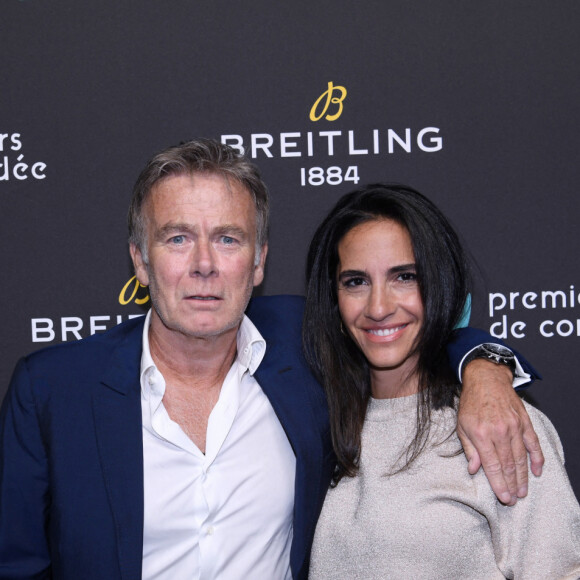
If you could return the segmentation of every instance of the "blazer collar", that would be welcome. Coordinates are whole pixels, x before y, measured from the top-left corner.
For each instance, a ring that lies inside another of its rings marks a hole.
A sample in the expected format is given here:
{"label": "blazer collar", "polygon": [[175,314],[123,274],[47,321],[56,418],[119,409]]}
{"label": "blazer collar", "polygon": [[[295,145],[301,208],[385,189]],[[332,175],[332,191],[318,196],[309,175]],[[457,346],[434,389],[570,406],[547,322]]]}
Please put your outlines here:
{"label": "blazer collar", "polygon": [[103,384],[117,391],[121,394],[127,394],[135,387],[135,380],[139,381],[140,367],[142,347],[142,336],[145,317],[140,317],[139,319],[127,322],[116,330],[122,333],[122,337],[117,346],[113,351],[108,366],[102,376],[101,381]]}
{"label": "blazer collar", "polygon": [[323,457],[323,447],[319,424],[315,415],[315,405],[320,404],[313,395],[313,389],[321,389],[308,371],[305,361],[290,351],[285,342],[268,338],[265,357],[255,374],[257,380],[270,401],[287,435],[296,456],[296,471],[293,526],[294,530],[291,552],[291,566],[294,574],[302,568],[312,540],[319,508],[318,501],[318,490],[321,484]]}
{"label": "blazer collar", "polygon": [[143,541],[144,498],[143,491],[143,457],[141,403],[139,375],[143,321],[139,320],[137,324],[127,324],[126,328],[116,329],[126,334],[114,349],[101,380],[93,390],[93,411],[98,451],[105,484],[116,528],[119,563],[122,580],[137,580],[141,578]]}

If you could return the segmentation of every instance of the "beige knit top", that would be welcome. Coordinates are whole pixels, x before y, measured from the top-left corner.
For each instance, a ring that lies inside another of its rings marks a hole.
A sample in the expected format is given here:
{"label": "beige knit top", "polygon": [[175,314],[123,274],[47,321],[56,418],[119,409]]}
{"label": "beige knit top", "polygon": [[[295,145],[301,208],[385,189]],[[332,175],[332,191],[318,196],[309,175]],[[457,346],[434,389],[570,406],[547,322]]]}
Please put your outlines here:
{"label": "beige knit top", "polygon": [[370,401],[362,436],[361,468],[357,478],[343,478],[337,487],[329,490],[316,531],[309,574],[312,580],[399,579],[541,579],[580,578],[580,509],[563,466],[563,449],[554,427],[542,413],[526,404],[545,456],[545,466],[541,477],[530,476],[528,496],[511,508],[498,503],[481,469],[475,476],[468,475],[466,458],[463,454],[447,457],[461,447],[455,434],[456,414],[452,409],[435,412],[431,440],[445,442],[425,450],[408,470],[388,476],[414,432],[417,395],[408,397]]}

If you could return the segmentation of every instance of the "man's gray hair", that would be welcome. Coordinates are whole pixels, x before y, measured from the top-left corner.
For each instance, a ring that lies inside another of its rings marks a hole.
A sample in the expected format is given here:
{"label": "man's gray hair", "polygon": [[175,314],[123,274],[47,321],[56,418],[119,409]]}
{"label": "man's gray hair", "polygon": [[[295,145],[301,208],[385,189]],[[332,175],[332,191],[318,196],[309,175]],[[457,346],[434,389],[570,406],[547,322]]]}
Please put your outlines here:
{"label": "man's gray hair", "polygon": [[262,246],[267,243],[269,222],[269,198],[267,188],[257,167],[245,157],[232,148],[215,140],[199,138],[173,146],[155,155],[147,164],[139,176],[134,187],[128,215],[129,243],[137,245],[147,263],[147,254],[146,226],[143,211],[143,207],[155,184],[167,177],[199,173],[212,173],[236,180],[247,189],[252,196],[256,208],[257,246],[257,257]]}

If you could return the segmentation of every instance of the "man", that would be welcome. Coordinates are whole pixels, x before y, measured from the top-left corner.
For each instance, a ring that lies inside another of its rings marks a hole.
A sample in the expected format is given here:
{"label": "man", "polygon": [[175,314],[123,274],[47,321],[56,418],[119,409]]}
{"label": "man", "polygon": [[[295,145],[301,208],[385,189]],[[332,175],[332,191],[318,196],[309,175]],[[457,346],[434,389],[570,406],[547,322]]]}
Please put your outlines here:
{"label": "man", "polygon": [[[150,578],[306,578],[313,532],[334,467],[324,395],[303,363],[300,346],[301,298],[275,297],[256,300],[244,317],[253,287],[262,282],[267,251],[268,197],[255,166],[215,141],[197,140],[161,152],[148,163],[135,185],[129,216],[130,250],[138,280],[149,287],[153,307],[145,319],[134,320],[83,341],[46,349],[23,359],[17,367],[0,417],[0,578],[129,579]],[[496,420],[500,432],[522,422],[535,471],[541,466],[541,453],[510,386],[511,370],[478,359],[469,365],[462,407],[492,410],[488,413],[514,417],[511,421]],[[526,456],[520,435],[502,438],[487,437],[479,447],[500,492],[509,503],[516,494],[525,495],[526,468],[513,467]],[[489,429],[468,412],[462,427],[477,433]],[[480,341],[468,334],[457,360]],[[479,457],[467,444],[466,452],[473,455],[470,469],[478,469]],[[478,387],[483,375],[492,376],[491,386]],[[509,473],[506,481],[500,470],[502,461]]]}

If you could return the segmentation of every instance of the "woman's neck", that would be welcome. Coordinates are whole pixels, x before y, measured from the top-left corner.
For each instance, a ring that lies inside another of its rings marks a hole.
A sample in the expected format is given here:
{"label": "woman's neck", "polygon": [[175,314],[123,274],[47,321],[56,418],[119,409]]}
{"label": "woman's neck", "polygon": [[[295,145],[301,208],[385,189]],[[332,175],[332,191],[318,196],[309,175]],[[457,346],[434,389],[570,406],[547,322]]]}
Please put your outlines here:
{"label": "woman's neck", "polygon": [[373,398],[380,399],[404,397],[418,393],[419,389],[419,378],[415,361],[411,364],[407,364],[411,361],[406,361],[404,364],[396,368],[383,369],[385,368],[370,368],[371,387],[371,394]]}

